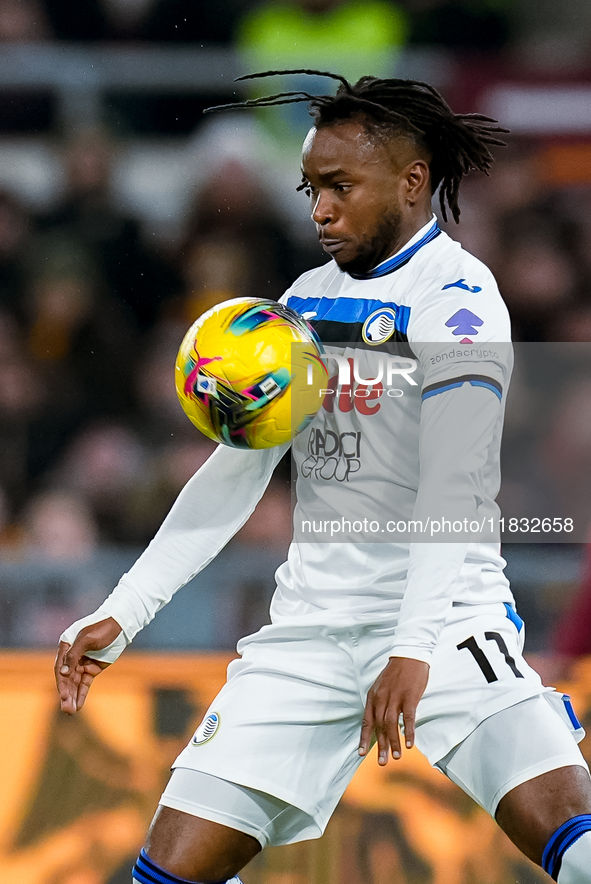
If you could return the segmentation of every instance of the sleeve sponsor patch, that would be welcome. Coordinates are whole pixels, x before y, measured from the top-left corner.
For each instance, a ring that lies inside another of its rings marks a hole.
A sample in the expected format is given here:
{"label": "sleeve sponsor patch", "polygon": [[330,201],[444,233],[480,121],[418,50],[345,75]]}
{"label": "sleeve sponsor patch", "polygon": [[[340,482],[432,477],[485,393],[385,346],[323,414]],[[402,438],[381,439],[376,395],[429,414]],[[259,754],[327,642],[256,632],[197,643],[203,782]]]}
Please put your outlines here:
{"label": "sleeve sponsor patch", "polygon": [[462,308],[455,313],[446,321],[445,326],[448,328],[453,329],[452,334],[455,336],[462,336],[460,343],[472,343],[472,338],[478,335],[478,329],[484,325],[484,321],[474,313],[466,308]]}

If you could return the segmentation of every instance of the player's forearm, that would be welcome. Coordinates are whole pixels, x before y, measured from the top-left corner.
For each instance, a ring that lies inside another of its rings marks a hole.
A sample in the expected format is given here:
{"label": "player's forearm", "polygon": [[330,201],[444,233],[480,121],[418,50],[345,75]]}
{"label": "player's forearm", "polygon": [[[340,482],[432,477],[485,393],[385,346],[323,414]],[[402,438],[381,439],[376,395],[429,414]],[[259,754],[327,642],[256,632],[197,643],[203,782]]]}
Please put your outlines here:
{"label": "player's forearm", "polygon": [[[457,587],[469,543],[493,539],[487,535],[472,534],[470,527],[482,523],[482,504],[487,498],[485,471],[489,446],[494,445],[501,403],[489,389],[464,385],[423,402],[420,448],[421,479],[413,516],[418,523],[432,528],[437,523],[439,533],[425,535],[425,542],[411,544],[408,574],[395,640],[394,655],[411,657],[428,662],[452,605],[453,587]],[[451,530],[454,525],[466,526],[459,536]],[[491,520],[485,518],[485,529]]]}
{"label": "player's forearm", "polygon": [[410,545],[410,555],[407,585],[402,603],[391,656],[409,657],[429,663],[440,633],[452,606],[452,587],[457,580],[468,550],[467,543],[414,543]]}
{"label": "player's forearm", "polygon": [[[121,625],[125,642],[130,642],[134,637],[172,597],[178,590],[209,563],[246,521],[262,496],[277,463],[288,446],[256,451],[238,451],[220,446],[184,488],[151,543],[90,620],[79,621],[63,633],[63,640],[71,642],[73,637],[70,633],[77,627],[111,617]],[[99,658],[112,662],[108,655]],[[122,649],[118,647],[115,659]]]}

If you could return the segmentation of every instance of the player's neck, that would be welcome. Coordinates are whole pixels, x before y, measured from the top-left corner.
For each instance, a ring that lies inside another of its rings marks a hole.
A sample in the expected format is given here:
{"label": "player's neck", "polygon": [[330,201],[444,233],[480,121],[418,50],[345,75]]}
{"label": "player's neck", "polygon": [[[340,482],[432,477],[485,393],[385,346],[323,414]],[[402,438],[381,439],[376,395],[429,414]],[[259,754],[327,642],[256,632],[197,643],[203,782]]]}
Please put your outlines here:
{"label": "player's neck", "polygon": [[430,210],[427,212],[415,215],[405,223],[402,224],[399,233],[388,254],[380,263],[388,260],[394,256],[399,252],[426,226],[432,222],[434,213]]}
{"label": "player's neck", "polygon": [[395,244],[388,257],[392,257],[409,243],[421,229],[431,222],[433,214],[429,205],[429,209],[414,212],[407,217],[403,219],[399,235]]}

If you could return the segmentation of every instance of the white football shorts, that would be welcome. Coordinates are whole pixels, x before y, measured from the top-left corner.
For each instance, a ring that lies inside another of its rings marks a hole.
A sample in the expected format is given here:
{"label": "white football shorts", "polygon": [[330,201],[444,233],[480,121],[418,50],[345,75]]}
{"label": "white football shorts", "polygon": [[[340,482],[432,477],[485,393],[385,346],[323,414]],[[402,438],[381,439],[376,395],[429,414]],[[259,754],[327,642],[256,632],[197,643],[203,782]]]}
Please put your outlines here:
{"label": "white football shorts", "polygon": [[[241,658],[230,663],[227,682],[216,697],[190,742],[174,763],[175,771],[160,803],[251,833],[263,844],[282,844],[320,836],[362,758],[357,753],[366,694],[388,661],[395,628],[390,625],[341,628],[269,625],[238,643]],[[455,606],[441,634],[432,659],[428,684],[417,710],[416,745],[434,766],[443,759],[449,764],[446,772],[453,780],[456,765],[465,778],[463,755],[458,752],[455,764],[450,754],[484,721],[499,712],[550,691],[522,657],[523,631],[521,620],[509,606],[496,604],[484,606]],[[229,803],[211,787],[204,790],[214,796],[205,801],[201,788],[191,811],[191,786],[183,786],[183,772],[198,771],[241,788],[277,800],[269,811],[272,826],[261,820],[249,826],[255,815],[237,799],[237,804]],[[585,763],[568,728],[563,728],[564,751],[549,746],[547,756],[581,759],[567,763]],[[505,753],[500,753],[503,784],[491,773],[497,803],[508,780],[519,783],[520,772],[511,768],[509,779]],[[463,787],[489,810],[493,800],[488,793],[482,797],[465,781]],[[532,729],[529,723],[520,736],[531,747]],[[302,811],[299,820],[292,812],[279,817],[288,806]],[[565,765],[555,762],[549,769]]]}
{"label": "white football shorts", "polygon": [[482,722],[461,744],[435,765],[494,817],[500,800],[515,787],[548,771],[568,766],[581,766],[589,770],[577,744],[586,734],[573,712],[569,696],[556,692],[550,692],[527,700],[499,712]]}

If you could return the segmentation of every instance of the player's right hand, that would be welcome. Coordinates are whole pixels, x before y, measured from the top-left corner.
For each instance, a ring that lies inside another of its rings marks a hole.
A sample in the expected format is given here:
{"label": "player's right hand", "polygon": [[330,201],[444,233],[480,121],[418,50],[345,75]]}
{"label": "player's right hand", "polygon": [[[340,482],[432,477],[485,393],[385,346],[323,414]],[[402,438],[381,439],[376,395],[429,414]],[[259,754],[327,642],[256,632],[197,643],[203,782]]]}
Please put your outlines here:
{"label": "player's right hand", "polygon": [[57,688],[60,698],[61,711],[73,715],[82,707],[94,678],[110,664],[87,657],[87,652],[101,650],[111,644],[121,632],[121,626],[111,617],[83,628],[79,633],[71,646],[65,642],[59,643],[54,669]]}

